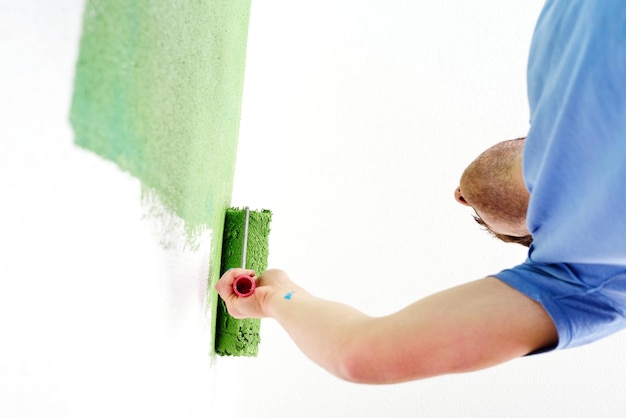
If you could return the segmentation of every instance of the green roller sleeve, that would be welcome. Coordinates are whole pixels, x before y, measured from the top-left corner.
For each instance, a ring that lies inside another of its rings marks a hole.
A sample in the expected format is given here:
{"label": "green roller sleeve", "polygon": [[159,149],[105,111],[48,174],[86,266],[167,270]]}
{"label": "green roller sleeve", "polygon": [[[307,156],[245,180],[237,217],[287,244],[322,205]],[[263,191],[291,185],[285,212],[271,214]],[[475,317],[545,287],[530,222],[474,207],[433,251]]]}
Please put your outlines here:
{"label": "green roller sleeve", "polygon": [[[260,339],[260,319],[235,319],[227,313],[225,304],[220,297],[217,307],[215,341],[215,352],[222,356],[257,356]],[[270,224],[272,213],[268,210],[250,211],[249,217],[247,251],[246,256],[246,267],[260,273],[267,269]],[[241,267],[245,220],[245,209],[230,209],[226,210],[223,238],[221,264],[221,275],[230,268]]]}

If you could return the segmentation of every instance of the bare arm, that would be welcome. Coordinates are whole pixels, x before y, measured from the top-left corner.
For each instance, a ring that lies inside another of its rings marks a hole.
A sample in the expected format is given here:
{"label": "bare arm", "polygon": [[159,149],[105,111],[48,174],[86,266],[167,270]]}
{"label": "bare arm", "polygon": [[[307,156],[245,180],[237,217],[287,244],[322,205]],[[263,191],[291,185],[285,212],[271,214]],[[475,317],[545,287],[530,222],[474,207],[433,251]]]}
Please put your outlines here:
{"label": "bare arm", "polygon": [[[229,311],[236,317],[274,317],[307,356],[330,372],[343,379],[364,383],[392,383],[424,378],[449,373],[477,370],[495,365],[526,354],[537,349],[556,344],[557,334],[554,325],[545,310],[537,303],[495,278],[487,278],[468,283],[433,295],[412,304],[394,314],[378,318],[368,316],[346,305],[317,298],[295,285],[283,271],[271,270],[258,277],[256,294],[248,298],[238,298],[232,292],[232,280],[244,270],[235,269],[226,273],[217,285],[218,290],[227,303]],[[295,291],[289,300],[284,297],[289,291]]]}

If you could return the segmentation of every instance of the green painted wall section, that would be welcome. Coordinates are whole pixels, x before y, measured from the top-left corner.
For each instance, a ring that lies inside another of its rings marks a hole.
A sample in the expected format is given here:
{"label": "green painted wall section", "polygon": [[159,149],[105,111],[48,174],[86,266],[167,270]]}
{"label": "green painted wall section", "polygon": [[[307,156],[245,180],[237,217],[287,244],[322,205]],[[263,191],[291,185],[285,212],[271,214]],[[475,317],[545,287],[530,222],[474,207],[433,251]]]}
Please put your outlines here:
{"label": "green painted wall section", "polygon": [[[146,202],[160,201],[166,211],[183,220],[187,244],[193,247],[199,234],[209,227],[213,232],[211,256],[210,290],[218,277],[220,253],[225,209],[230,205],[240,117],[250,5],[250,0],[127,1],[123,0],[88,0],[86,4],[70,119],[75,132],[75,143],[113,162],[141,180]],[[164,210],[148,208],[147,212],[153,215]]]}
{"label": "green painted wall section", "polygon": [[77,144],[115,162],[123,169],[138,177],[146,187],[155,191],[164,205],[184,220],[189,233],[195,232],[212,218],[214,208],[222,208],[230,201],[240,114],[250,1],[129,1],[117,0],[89,0],[86,5],[71,115]]}

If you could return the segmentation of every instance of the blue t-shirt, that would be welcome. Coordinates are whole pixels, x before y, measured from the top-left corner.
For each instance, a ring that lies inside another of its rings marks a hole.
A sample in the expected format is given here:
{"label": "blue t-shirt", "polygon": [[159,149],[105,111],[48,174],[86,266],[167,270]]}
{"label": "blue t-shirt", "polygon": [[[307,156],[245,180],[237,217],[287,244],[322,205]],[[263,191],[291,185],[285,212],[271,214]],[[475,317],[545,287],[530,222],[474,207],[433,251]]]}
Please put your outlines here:
{"label": "blue t-shirt", "polygon": [[528,64],[528,89],[531,123],[524,150],[523,165],[524,180],[531,196],[527,216],[527,225],[534,238],[526,263],[494,275],[542,304],[554,321],[559,335],[558,348],[573,347],[594,341],[626,327],[626,0],[548,0],[538,20],[533,37]]}

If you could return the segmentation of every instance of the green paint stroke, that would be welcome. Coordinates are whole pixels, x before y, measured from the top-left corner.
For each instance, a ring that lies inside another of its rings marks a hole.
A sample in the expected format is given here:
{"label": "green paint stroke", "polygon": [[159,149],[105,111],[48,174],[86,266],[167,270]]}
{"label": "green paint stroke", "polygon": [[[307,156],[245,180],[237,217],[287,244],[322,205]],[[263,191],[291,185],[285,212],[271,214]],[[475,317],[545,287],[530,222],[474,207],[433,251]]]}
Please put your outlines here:
{"label": "green paint stroke", "polygon": [[250,0],[129,1],[123,0],[88,0],[86,4],[70,119],[76,135],[75,143],[111,161],[141,180],[144,207],[149,217],[164,218],[161,222],[170,223],[172,219],[181,219],[184,226],[185,246],[197,249],[199,236],[207,229],[212,231],[210,261],[208,307],[215,314],[217,295],[212,289],[218,278],[225,210],[230,204],[240,118],[250,4]]}
{"label": "green paint stroke", "polygon": [[188,244],[195,245],[194,241],[207,227],[213,231],[213,242],[221,243],[224,210],[230,205],[241,108],[250,0],[207,0],[165,1],[87,0],[71,112],[71,122],[76,135],[76,144],[114,162],[121,168],[141,180],[144,196],[154,194],[159,199],[147,198],[147,202],[160,201],[165,209],[183,220]]}

